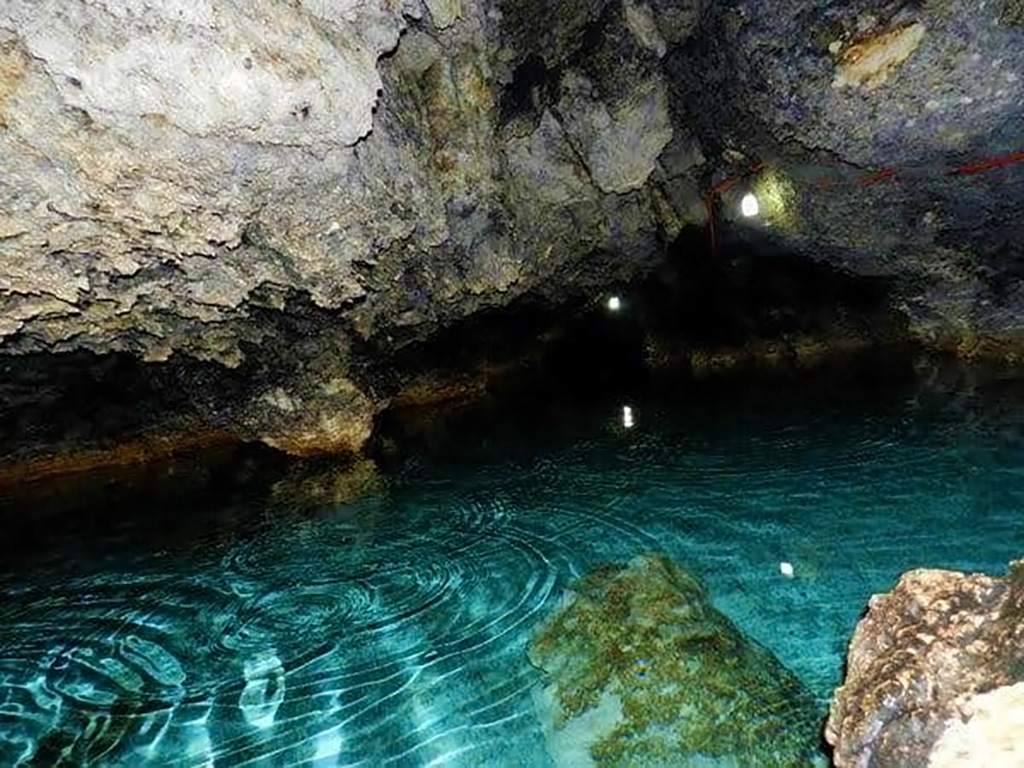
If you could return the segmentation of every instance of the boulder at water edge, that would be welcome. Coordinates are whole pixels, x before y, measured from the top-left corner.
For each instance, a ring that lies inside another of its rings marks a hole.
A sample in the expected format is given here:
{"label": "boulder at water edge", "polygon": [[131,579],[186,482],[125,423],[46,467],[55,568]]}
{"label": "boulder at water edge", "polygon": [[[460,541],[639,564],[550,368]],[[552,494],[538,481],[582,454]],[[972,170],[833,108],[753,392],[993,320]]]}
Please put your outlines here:
{"label": "boulder at water edge", "polygon": [[825,737],[833,745],[835,766],[887,766],[943,768],[954,766],[1017,767],[1024,763],[1024,563],[1018,560],[1004,579],[922,568],[905,574],[891,593],[872,597],[867,615],[858,625],[849,648],[846,681],[835,693]]}

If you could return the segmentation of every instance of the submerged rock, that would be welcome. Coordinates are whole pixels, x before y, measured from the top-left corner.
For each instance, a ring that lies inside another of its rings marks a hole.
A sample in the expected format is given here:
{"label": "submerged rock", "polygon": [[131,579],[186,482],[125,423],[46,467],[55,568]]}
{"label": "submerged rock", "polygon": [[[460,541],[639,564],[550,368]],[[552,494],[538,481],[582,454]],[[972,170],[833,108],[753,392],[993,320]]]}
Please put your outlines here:
{"label": "submerged rock", "polygon": [[850,645],[845,683],[835,693],[825,737],[834,747],[834,761],[838,767],[853,766],[982,766],[1007,768],[1024,764],[1024,570],[1024,562],[1013,562],[1008,576],[1001,578],[924,569],[907,572],[890,594],[873,596],[867,615],[860,621]]}
{"label": "submerged rock", "polygon": [[548,684],[536,694],[536,703],[554,761],[560,766],[616,765],[645,766],[792,766],[812,764],[818,737],[818,718],[811,695],[768,651],[745,639],[729,620],[711,606],[705,587],[697,578],[659,554],[635,557],[628,565],[610,564],[599,567],[572,586],[561,609],[545,624],[528,649],[530,662],[544,671]]}

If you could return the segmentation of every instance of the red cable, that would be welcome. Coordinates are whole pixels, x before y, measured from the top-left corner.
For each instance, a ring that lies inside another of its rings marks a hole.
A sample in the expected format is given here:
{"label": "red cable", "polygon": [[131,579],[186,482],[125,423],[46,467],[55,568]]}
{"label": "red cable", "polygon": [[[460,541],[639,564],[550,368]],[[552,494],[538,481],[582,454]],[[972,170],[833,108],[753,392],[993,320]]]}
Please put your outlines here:
{"label": "red cable", "polygon": [[962,175],[978,173],[992,169],[1006,167],[1016,162],[1024,162],[1024,150],[1012,153],[988,158],[977,163],[961,166],[953,169],[950,174],[957,175]]}
{"label": "red cable", "polygon": [[[975,174],[994,169],[1006,167],[1017,162],[1024,162],[1024,151],[1019,151],[1002,155],[990,157],[978,162],[953,168],[949,173],[953,175],[962,175]],[[898,169],[890,167],[883,169],[864,178],[860,182],[861,186],[870,186],[893,177],[898,173]]]}
{"label": "red cable", "polygon": [[877,172],[866,177],[860,181],[861,186],[870,186],[893,177],[897,174],[897,169],[889,167]]}
{"label": "red cable", "polygon": [[[755,163],[744,173],[725,178],[711,189],[704,199],[707,216],[707,226],[710,249],[714,255],[717,251],[717,240],[715,226],[714,198],[720,196],[747,178],[760,172],[764,166],[760,163]],[[1005,167],[1017,162],[1024,162],[1024,150],[991,157],[978,162],[953,168],[948,174],[952,175],[968,175]],[[863,178],[859,182],[860,186],[867,187],[895,177],[899,171],[894,167],[886,167]]]}

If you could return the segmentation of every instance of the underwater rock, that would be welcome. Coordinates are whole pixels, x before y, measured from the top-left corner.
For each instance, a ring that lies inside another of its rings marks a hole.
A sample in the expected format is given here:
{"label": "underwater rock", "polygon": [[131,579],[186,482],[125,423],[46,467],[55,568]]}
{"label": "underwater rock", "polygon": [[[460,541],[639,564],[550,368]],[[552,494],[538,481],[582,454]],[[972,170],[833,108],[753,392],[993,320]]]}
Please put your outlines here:
{"label": "underwater rock", "polygon": [[835,692],[825,736],[834,749],[834,763],[841,768],[848,766],[1019,766],[1024,760],[1024,641],[1024,561],[1015,561],[1006,577],[922,569],[905,573],[891,593],[872,597],[867,614],[859,623],[850,644],[845,683]]}
{"label": "underwater rock", "polygon": [[563,605],[540,630],[527,651],[532,664],[544,671],[547,685],[534,696],[553,759],[558,766],[620,765],[641,766],[802,766],[810,764],[818,741],[818,717],[811,694],[766,650],[744,638],[731,622],[711,606],[706,589],[698,579],[661,555],[643,555],[627,563],[602,565],[571,586]]}

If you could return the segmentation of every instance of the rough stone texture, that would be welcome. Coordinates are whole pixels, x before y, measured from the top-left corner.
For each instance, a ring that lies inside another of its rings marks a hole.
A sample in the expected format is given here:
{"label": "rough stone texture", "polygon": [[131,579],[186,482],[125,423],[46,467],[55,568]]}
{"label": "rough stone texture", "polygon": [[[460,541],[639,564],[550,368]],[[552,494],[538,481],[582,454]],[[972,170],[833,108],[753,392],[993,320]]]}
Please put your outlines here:
{"label": "rough stone texture", "polygon": [[[733,236],[759,250],[773,244],[861,275],[882,276],[897,286],[895,305],[909,317],[911,333],[929,343],[970,348],[977,338],[988,335],[1022,335],[1020,270],[1024,225],[1019,215],[1024,197],[1024,157],[1012,158],[1024,148],[1024,29],[1012,23],[1014,2],[980,4],[966,0],[914,3],[784,0],[771,3],[724,3],[705,15],[694,47],[676,49],[666,55],[675,102],[684,104],[710,161],[741,155],[764,163],[762,190],[772,211],[757,222],[732,220]],[[995,158],[1005,163],[960,174],[950,172]],[[723,211],[728,214],[738,201],[730,199]],[[741,172],[747,163],[733,164],[732,171]],[[886,168],[896,175],[873,176]]]}
{"label": "rough stone texture", "polygon": [[530,662],[544,671],[548,682],[535,698],[554,762],[560,766],[613,765],[648,766],[688,765],[715,766],[803,766],[811,764],[817,741],[817,716],[811,696],[770,653],[743,638],[733,625],[712,607],[701,581],[660,555],[635,557],[628,565],[604,565],[572,585],[562,608],[543,626],[529,648]]}
{"label": "rough stone texture", "polygon": [[[637,78],[567,69],[564,82],[586,84],[585,96],[567,86],[560,119],[547,114],[536,138],[503,135],[498,112],[502,73],[528,52],[501,47],[506,28],[486,4],[428,3],[429,16],[399,44],[399,33],[424,13],[416,4],[359,2],[164,4],[112,0],[63,6],[10,3],[0,16],[0,98],[3,194],[0,341],[3,351],[124,350],[158,361],[177,351],[233,366],[242,363],[244,343],[260,343],[273,330],[251,321],[253,306],[280,309],[289,296],[307,295],[365,338],[384,326],[419,327],[421,337],[441,323],[524,292],[558,267],[601,247],[622,249],[611,237],[613,228],[638,233],[649,259],[662,217],[651,196],[620,208],[606,195],[642,189],[671,135],[666,90],[654,58],[632,40],[619,9],[608,18],[617,52],[651,59]],[[565,197],[547,198],[544,210],[506,204],[508,186],[529,196],[543,180],[527,174],[507,179],[502,165],[508,148],[513,170],[523,167],[521,141],[544,144],[552,131],[564,135],[576,174],[573,196],[589,200],[586,210],[566,211]],[[545,218],[574,215],[573,227],[546,225]],[[576,39],[559,50],[567,57],[580,50]],[[399,46],[386,65],[377,58]]]}
{"label": "rough stone texture", "polygon": [[[384,407],[395,387],[375,387],[360,376],[360,358],[380,358],[483,310],[509,306],[522,297],[563,302],[649,271],[680,232],[707,219],[703,197],[714,183],[760,159],[756,185],[764,213],[758,223],[731,220],[736,199],[722,199],[720,233],[757,251],[790,251],[851,273],[893,282],[892,300],[916,337],[970,354],[995,337],[1024,349],[1021,268],[1024,162],[1011,162],[1024,134],[1024,35],[1017,3],[780,0],[776,3],[708,3],[701,0],[473,0],[275,0],[210,2],[106,0],[45,3],[11,0],[0,15],[0,353],[123,352],[153,363],[186,356],[238,369],[252,380],[235,407],[233,429],[281,445],[355,445],[371,412]],[[258,404],[277,389],[304,411],[342,379],[360,393],[349,398],[329,394],[291,444],[280,431],[287,420]],[[303,355],[339,355],[315,382],[293,344],[300,337]],[[948,171],[1001,155],[1005,164],[956,176]],[[331,420],[341,406],[354,408],[349,438]],[[868,175],[891,166],[897,177]]]}
{"label": "rough stone texture", "polygon": [[952,722],[936,744],[929,761],[930,768],[954,768],[967,765],[982,765],[992,768],[1012,768],[1024,764],[1024,684],[1019,683],[974,696],[965,703],[961,710],[964,720]]}
{"label": "rough stone texture", "polygon": [[833,747],[836,766],[882,766],[1019,765],[1024,748],[1019,724],[1024,716],[1021,693],[1024,669],[1024,563],[1015,562],[1006,578],[932,570],[915,570],[904,575],[891,593],[873,597],[866,617],[859,624],[850,645],[845,683],[836,691],[825,735]]}
{"label": "rough stone texture", "polygon": [[[694,24],[689,5],[624,9],[619,3],[567,5],[554,16],[542,4],[403,0],[323,0],[199,3],[114,0],[42,4],[16,0],[0,9],[0,336],[0,353],[123,351],[154,362],[180,354],[236,368],[259,356],[256,369],[280,374],[256,377],[239,410],[240,430],[284,447],[357,445],[370,414],[388,402],[351,371],[351,342],[367,343],[379,356],[486,307],[502,306],[533,290],[560,299],[646,270],[683,224],[699,220],[696,162],[664,172],[657,159],[670,140],[686,141],[686,129],[674,127],[659,52],[685,41]],[[281,330],[298,302],[319,320],[303,332],[313,355],[342,354],[316,382]],[[332,392],[290,442],[280,432],[284,415],[314,409],[315,392]],[[331,420],[349,406],[356,426],[347,431]],[[523,24],[541,15],[550,40]],[[350,397],[335,394],[340,380],[360,391]]]}

